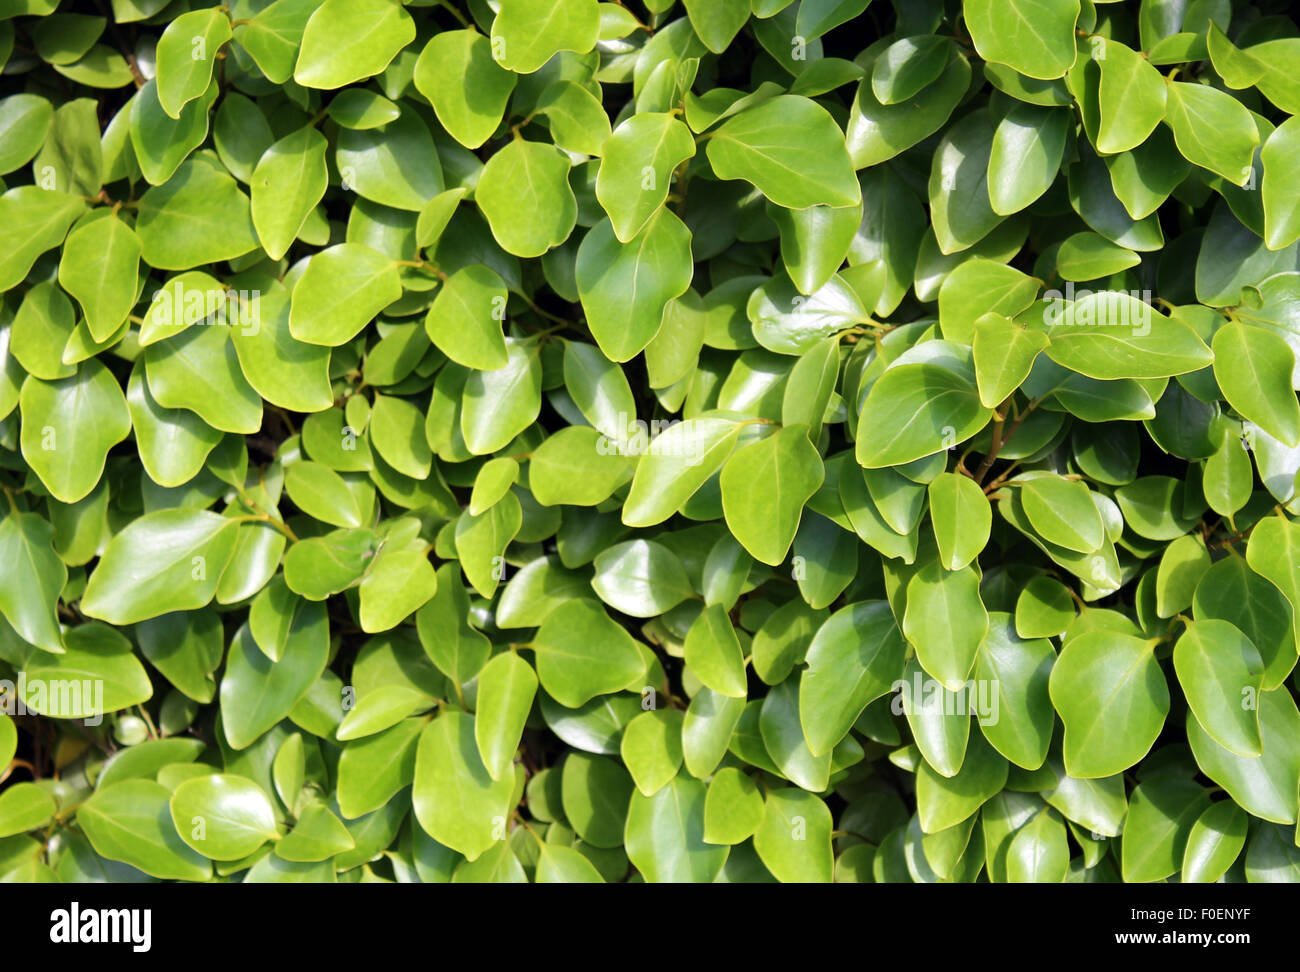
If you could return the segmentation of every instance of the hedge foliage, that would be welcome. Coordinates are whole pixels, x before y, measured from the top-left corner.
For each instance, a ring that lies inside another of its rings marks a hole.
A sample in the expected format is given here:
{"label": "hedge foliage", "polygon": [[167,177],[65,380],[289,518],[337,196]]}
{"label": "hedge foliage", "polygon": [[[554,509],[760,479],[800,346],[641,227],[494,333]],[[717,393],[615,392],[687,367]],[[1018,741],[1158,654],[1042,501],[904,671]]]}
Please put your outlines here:
{"label": "hedge foliage", "polygon": [[584,0],[233,0],[112,0],[84,13],[58,0],[0,0],[0,292],[0,687],[0,873],[6,880],[1043,882],[1296,880],[1300,721],[1295,698],[1300,571],[1300,367],[1300,26],[1271,0],[653,0],[625,5]]}

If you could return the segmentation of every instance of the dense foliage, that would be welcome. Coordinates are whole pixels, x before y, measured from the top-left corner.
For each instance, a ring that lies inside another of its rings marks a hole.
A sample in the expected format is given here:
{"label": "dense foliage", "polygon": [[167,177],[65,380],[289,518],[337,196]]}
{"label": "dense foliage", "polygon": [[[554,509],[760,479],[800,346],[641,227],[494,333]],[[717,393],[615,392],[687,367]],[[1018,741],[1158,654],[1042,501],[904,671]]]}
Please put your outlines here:
{"label": "dense foliage", "polygon": [[412,0],[111,0],[80,12],[57,0],[0,0],[0,488],[0,878],[13,881],[1275,881],[1300,879],[1296,609],[1300,609],[1300,366],[1300,26],[1269,0],[644,0]]}

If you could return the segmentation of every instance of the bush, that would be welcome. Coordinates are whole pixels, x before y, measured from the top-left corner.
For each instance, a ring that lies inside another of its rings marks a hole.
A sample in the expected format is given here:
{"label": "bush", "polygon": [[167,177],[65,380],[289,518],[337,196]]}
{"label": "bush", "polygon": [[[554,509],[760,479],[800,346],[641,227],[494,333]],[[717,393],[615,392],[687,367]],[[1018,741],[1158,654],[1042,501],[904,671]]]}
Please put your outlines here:
{"label": "bush", "polygon": [[0,527],[0,875],[8,880],[485,881],[1295,881],[1300,724],[1293,688],[1300,585],[1300,416],[1295,349],[1300,347],[1299,28],[1270,2],[1030,0],[651,0],[626,6],[586,0],[275,0],[112,0],[112,23],[41,0],[2,0],[0,18],[0,227],[0,479],[9,505]]}

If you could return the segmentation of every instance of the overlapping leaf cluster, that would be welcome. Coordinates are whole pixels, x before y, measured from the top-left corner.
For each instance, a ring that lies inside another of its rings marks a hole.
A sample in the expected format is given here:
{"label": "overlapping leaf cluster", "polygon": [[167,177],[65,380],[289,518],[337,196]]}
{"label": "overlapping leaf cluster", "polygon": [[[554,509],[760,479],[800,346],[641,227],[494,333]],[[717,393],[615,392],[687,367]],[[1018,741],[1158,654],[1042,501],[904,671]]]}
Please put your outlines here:
{"label": "overlapping leaf cluster", "polygon": [[7,880],[488,881],[1296,881],[1300,724],[1294,693],[1300,582],[1300,368],[1300,26],[1268,0],[649,0],[625,5],[584,0],[233,0],[112,0],[90,14],[58,0],[0,0],[0,292],[0,686],[0,876]]}

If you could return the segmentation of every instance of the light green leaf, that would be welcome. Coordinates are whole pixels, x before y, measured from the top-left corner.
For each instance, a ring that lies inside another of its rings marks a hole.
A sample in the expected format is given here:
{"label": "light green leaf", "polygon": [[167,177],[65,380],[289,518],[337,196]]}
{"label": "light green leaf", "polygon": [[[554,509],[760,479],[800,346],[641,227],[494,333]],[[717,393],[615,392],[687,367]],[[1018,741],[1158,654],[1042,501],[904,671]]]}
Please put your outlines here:
{"label": "light green leaf", "polygon": [[23,458],[55,498],[66,503],[77,502],[90,494],[100,480],[109,450],[129,434],[131,423],[125,397],[112,373],[100,362],[92,359],[81,363],[75,375],[48,383],[29,376],[23,382],[19,398],[22,421],[20,439]]}
{"label": "light green leaf", "polygon": [[577,215],[577,203],[568,180],[570,164],[566,156],[556,146],[516,138],[490,158],[480,174],[474,198],[486,218],[496,241],[507,252],[519,257],[538,257],[565,241],[574,228]]}
{"label": "light green leaf", "polygon": [[536,656],[537,673],[542,686],[550,696],[569,708],[578,708],[593,698],[621,690],[645,672],[645,662],[634,640],[595,603],[589,600],[572,600],[558,607],[545,620],[531,644]]}
{"label": "light green leaf", "polygon": [[531,665],[512,652],[503,652],[490,660],[478,674],[477,708],[475,716],[475,736],[481,759],[493,780],[513,779],[513,762],[538,685],[538,678]]}
{"label": "light green leaf", "polygon": [[518,74],[533,74],[558,52],[567,51],[584,54],[592,50],[597,41],[600,27],[600,13],[596,0],[504,0],[492,24],[491,35],[493,56],[502,67]]}
{"label": "light green leaf", "polygon": [[588,325],[602,352],[614,362],[627,361],[648,345],[659,330],[670,301],[686,293],[692,278],[691,234],[684,223],[670,211],[659,208],[636,237],[626,244],[620,244],[608,219],[597,223],[584,237],[577,251],[576,286]]}
{"label": "light green leaf", "polygon": [[459,711],[447,710],[434,719],[422,732],[417,753],[412,797],[416,821],[438,842],[463,854],[470,861],[475,860],[505,835],[515,784],[514,774],[495,782],[482,763],[475,739],[475,717]]}
{"label": "light green leaf", "polygon": [[495,63],[492,45],[486,37],[472,29],[437,32],[425,46],[415,64],[413,79],[415,86],[432,104],[440,122],[450,135],[467,148],[476,149],[490,137],[502,120],[506,105],[518,76]]}
{"label": "light green leaf", "polygon": [[707,145],[707,156],[716,174],[722,179],[743,179],[754,184],[773,203],[791,209],[805,209],[815,205],[839,207],[858,205],[861,196],[844,141],[844,135],[828,112],[810,99],[794,95],[782,95],[734,115],[714,132]]}
{"label": "light green leaf", "polygon": [[187,844],[205,857],[220,861],[238,860],[246,857],[269,840],[280,838],[271,801],[256,783],[244,777],[231,774],[206,774],[183,782],[172,792],[169,803],[172,817],[178,832]]}
{"label": "light green leaf", "polygon": [[1052,703],[1060,715],[1065,729],[1063,752],[1066,770],[1073,778],[1092,779],[1114,775],[1137,763],[1150,749],[1163,726],[1169,707],[1169,690],[1154,654],[1154,642],[1102,629],[1083,634],[1067,642],[1052,670],[1049,686]]}
{"label": "light green leaf", "polygon": [[369,323],[378,312],[401,296],[402,290],[398,269],[388,257],[360,243],[341,243],[316,253],[293,287],[289,327],[293,338],[310,344],[337,346],[348,342]]}
{"label": "light green leaf", "polygon": [[307,88],[330,89],[339,88],[383,72],[400,50],[416,38],[416,27],[411,17],[401,5],[387,0],[325,0],[312,14],[305,26],[293,77],[297,83]]}

